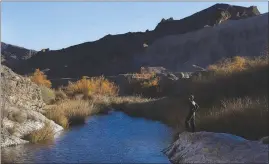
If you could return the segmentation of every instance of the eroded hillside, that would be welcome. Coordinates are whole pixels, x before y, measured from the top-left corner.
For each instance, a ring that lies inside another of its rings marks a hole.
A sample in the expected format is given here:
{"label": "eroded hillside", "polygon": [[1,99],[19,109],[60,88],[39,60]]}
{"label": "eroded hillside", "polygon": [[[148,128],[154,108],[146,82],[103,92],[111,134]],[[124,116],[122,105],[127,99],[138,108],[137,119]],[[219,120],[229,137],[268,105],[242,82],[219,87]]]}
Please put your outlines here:
{"label": "eroded hillside", "polygon": [[236,20],[230,20],[214,27],[205,27],[197,31],[184,34],[174,35],[169,36],[159,39],[150,46],[141,56],[145,57],[140,60],[153,66],[162,66],[174,71],[191,71],[194,69],[193,64],[205,67],[223,58],[238,56],[258,56],[267,51],[268,47],[268,13],[250,18],[234,21]]}

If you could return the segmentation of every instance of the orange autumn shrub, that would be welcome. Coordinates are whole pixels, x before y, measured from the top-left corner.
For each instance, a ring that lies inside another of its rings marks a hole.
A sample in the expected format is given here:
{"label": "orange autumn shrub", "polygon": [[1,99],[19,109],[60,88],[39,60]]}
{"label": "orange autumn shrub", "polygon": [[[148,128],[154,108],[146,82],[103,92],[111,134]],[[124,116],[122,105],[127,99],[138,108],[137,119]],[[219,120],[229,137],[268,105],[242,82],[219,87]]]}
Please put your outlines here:
{"label": "orange autumn shrub", "polygon": [[51,83],[49,79],[48,81],[46,74],[45,76],[44,72],[40,71],[40,69],[36,69],[32,76],[30,78],[32,82],[36,83],[36,84],[41,86],[45,86],[49,88],[51,88]]}
{"label": "orange autumn shrub", "polygon": [[73,95],[76,94],[84,94],[84,96],[90,96],[94,94],[103,95],[113,96],[118,94],[118,86],[117,86],[112,82],[109,81],[102,76],[98,77],[94,77],[87,79],[87,77],[84,77],[80,80],[74,83],[70,83],[66,88],[66,89],[68,93]]}

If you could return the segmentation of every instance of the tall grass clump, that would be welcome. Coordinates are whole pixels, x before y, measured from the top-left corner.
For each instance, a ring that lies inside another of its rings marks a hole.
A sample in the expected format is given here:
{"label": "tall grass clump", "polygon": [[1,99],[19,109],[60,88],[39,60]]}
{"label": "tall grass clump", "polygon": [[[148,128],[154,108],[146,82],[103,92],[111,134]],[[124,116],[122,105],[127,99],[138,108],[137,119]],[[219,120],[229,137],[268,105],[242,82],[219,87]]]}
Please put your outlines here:
{"label": "tall grass clump", "polygon": [[41,87],[40,85],[41,95],[43,100],[46,104],[50,104],[54,102],[56,97],[54,90],[47,87],[43,85]]}
{"label": "tall grass clump", "polygon": [[44,72],[40,71],[40,69],[36,69],[32,76],[30,76],[31,81],[35,83],[40,86],[42,86],[42,85],[47,87],[50,88],[51,88],[51,83],[49,79],[48,81],[46,74],[45,76]]}
{"label": "tall grass clump", "polygon": [[84,77],[80,80],[74,83],[70,83],[66,88],[66,91],[69,95],[82,94],[86,97],[90,97],[93,95],[102,95],[115,96],[118,94],[119,88],[114,83],[109,81],[102,76],[98,77],[93,77],[88,79],[85,77]]}
{"label": "tall grass clump", "polygon": [[24,138],[32,143],[36,143],[40,142],[51,141],[54,139],[54,132],[52,127],[49,122],[46,122],[44,126],[41,129],[34,131],[28,135],[24,137]]}
{"label": "tall grass clump", "polygon": [[86,117],[92,114],[92,107],[90,104],[90,102],[83,100],[64,100],[66,101],[62,101],[50,108],[46,110],[46,114],[45,112],[46,117],[54,121],[58,124],[64,127],[64,128],[68,128],[69,126],[70,125],[84,123]]}
{"label": "tall grass clump", "polygon": [[212,108],[208,111],[201,113],[197,120],[199,129],[202,130],[217,132],[222,132],[229,133],[241,136],[245,138],[252,139],[258,139],[264,136],[268,136],[268,113],[269,115],[268,108],[268,97],[258,98],[253,98],[245,97],[243,98],[225,99],[221,101],[221,106]]}

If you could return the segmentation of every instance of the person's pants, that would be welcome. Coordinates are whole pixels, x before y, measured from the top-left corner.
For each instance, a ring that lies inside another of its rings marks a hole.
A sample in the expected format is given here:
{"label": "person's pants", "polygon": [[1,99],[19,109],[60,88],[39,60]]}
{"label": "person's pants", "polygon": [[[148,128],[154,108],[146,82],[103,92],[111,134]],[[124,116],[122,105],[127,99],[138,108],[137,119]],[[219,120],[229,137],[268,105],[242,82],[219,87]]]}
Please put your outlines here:
{"label": "person's pants", "polygon": [[190,112],[187,117],[185,121],[186,130],[187,129],[191,128],[189,127],[191,126],[192,133],[193,132],[195,132],[195,112]]}

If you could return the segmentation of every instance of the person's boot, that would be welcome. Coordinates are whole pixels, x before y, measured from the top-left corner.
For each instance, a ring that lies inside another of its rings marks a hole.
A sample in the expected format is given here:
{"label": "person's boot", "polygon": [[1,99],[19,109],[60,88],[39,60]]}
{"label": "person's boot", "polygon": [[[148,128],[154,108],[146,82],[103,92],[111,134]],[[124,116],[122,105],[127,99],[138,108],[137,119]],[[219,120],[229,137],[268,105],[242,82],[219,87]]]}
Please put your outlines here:
{"label": "person's boot", "polygon": [[191,126],[192,132],[195,132],[195,125],[194,120],[191,120]]}
{"label": "person's boot", "polygon": [[185,121],[185,130],[188,131],[190,127],[189,122],[187,121]]}

